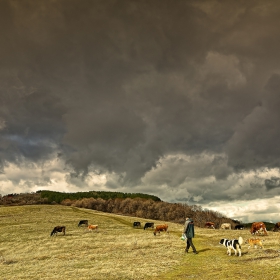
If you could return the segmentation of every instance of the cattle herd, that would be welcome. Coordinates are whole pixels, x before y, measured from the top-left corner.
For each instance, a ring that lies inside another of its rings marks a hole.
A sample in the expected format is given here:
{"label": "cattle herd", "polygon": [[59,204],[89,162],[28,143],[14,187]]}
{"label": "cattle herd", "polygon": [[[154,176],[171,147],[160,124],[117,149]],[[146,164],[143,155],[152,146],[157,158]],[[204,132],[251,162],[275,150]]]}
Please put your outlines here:
{"label": "cattle herd", "polygon": [[[86,227],[89,231],[93,231],[94,230],[98,231],[98,225],[90,225],[88,224],[88,220],[80,220],[78,224],[78,227],[82,226],[82,225]],[[62,232],[63,234],[64,235],[65,235],[66,229],[66,227],[64,226],[55,226],[50,235],[50,236],[57,235],[58,232]]]}
{"label": "cattle herd", "polygon": [[[160,234],[160,232],[165,231],[163,232],[168,232],[168,226],[167,224],[157,225],[156,228],[153,222],[146,222],[144,226],[144,230],[148,228],[152,228],[153,230],[155,227],[154,234],[155,236],[157,233]],[[98,225],[89,225],[88,220],[80,220],[77,227],[84,226],[90,231],[94,230],[98,231]],[[53,236],[53,235],[57,235],[58,232],[62,232],[64,236],[65,234],[66,227],[64,226],[55,226],[50,235]],[[136,228],[141,228],[141,222],[136,221],[138,222],[133,222],[133,227]]]}
{"label": "cattle herd", "polygon": [[[239,254],[240,257],[241,255],[241,246],[243,242],[243,238],[239,237],[238,241],[237,239],[231,240],[223,239],[218,243],[227,247],[227,254],[231,256],[231,250],[235,250],[235,255]],[[265,225],[264,222],[254,222],[251,226],[250,231],[251,235],[268,235],[268,233]],[[261,242],[265,241],[255,237],[254,238],[250,238],[246,240],[245,239],[245,244],[249,244],[248,249],[252,246],[252,247],[257,248],[259,245],[259,248],[263,249],[263,243]],[[225,230],[230,230],[231,228],[231,224],[229,223],[225,223],[221,224],[220,229]],[[280,222],[277,222],[272,230],[272,231],[276,232],[280,231]],[[210,228],[215,229],[214,223],[210,222],[205,223],[205,228]],[[234,230],[242,230],[246,227],[243,227],[245,226],[240,224],[235,226]]]}
{"label": "cattle herd", "polygon": [[[267,235],[267,230],[265,224],[262,222],[254,222],[251,227],[250,232],[252,235],[259,235],[264,234],[262,235]],[[220,229],[227,230],[227,229],[231,231],[232,227],[230,223],[223,223],[220,225]],[[215,224],[212,222],[206,222],[205,224],[205,228],[208,228],[215,229]],[[280,222],[277,222],[272,230],[273,231],[275,232],[280,231]],[[237,230],[242,230],[245,228],[244,225],[240,224],[236,225],[235,225],[234,229]]]}
{"label": "cattle herd", "polygon": [[[222,239],[219,243],[227,247],[227,251],[230,256],[231,249],[235,250],[235,255],[239,249],[239,256],[241,256],[241,249],[242,239],[240,236],[239,240],[232,240]],[[251,235],[268,235],[267,230],[264,222],[254,222],[251,226],[250,231]],[[155,230],[153,232],[155,236],[161,232],[168,232],[168,224],[162,224],[155,226],[154,222],[146,222],[144,226],[144,230],[151,228]],[[249,244],[248,250],[251,246],[263,248],[262,240],[256,238],[250,238],[245,241],[245,244]],[[98,231],[98,225],[92,225],[88,223],[88,220],[80,220],[77,227],[84,226],[90,231],[94,231],[92,230]],[[53,236],[60,232],[65,236],[66,230],[66,226],[55,226],[50,235]],[[231,230],[232,228],[231,223],[223,223],[219,226],[221,230]],[[206,222],[204,228],[215,229],[215,224],[212,222]],[[272,231],[276,232],[280,231],[280,222],[277,222],[272,230]],[[141,222],[135,221],[133,224],[133,228],[141,228]],[[239,224],[234,227],[235,230],[242,230],[245,228],[243,224]]]}
{"label": "cattle herd", "polygon": [[[259,234],[267,235],[266,225],[262,222],[254,222],[251,227],[250,232],[253,235],[261,235]],[[82,226],[86,226],[88,230],[98,230],[98,225],[90,225],[88,224],[88,220],[80,220],[78,224],[78,227]],[[161,232],[162,231],[168,232],[168,225],[166,224],[160,224],[162,225],[157,225],[154,231],[154,235]],[[58,233],[58,232],[62,232],[65,236],[65,231],[66,227],[64,226],[55,226],[51,233],[51,236]],[[229,223],[225,223],[221,224],[220,229],[227,230],[231,230],[231,224]],[[155,227],[154,222],[146,222],[144,226],[144,230],[148,228],[154,228]],[[215,224],[212,222],[206,222],[205,224],[205,228],[214,229],[215,229]],[[133,223],[133,227],[136,228],[141,228],[141,222],[137,221],[136,221],[134,222]],[[280,222],[279,222],[274,225],[273,231],[280,231]],[[234,227],[235,230],[242,230],[244,229],[244,225],[239,224]]]}
{"label": "cattle herd", "polygon": [[[157,225],[154,231],[154,235],[160,234],[160,232],[165,231],[163,232],[168,232],[168,225],[166,224],[160,224],[162,225]],[[153,230],[155,226],[153,222],[146,222],[144,226],[144,230],[148,228],[153,228]],[[136,228],[141,228],[141,222],[137,221],[132,223],[134,228],[138,227]]]}

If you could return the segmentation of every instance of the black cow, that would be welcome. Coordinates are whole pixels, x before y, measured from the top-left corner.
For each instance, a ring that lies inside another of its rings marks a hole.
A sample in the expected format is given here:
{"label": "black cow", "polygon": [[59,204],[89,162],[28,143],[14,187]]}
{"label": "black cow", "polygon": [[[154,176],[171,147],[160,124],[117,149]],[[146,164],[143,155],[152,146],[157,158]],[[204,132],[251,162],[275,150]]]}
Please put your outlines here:
{"label": "black cow", "polygon": [[66,227],[64,226],[58,226],[54,227],[54,228],[50,235],[51,236],[58,233],[59,232],[63,232],[64,236],[65,235],[65,231]]}
{"label": "black cow", "polygon": [[138,222],[133,222],[133,227],[141,227],[141,223],[137,221]]}
{"label": "black cow", "polygon": [[154,228],[154,223],[145,223],[144,230],[147,228]]}
{"label": "black cow", "polygon": [[82,225],[88,226],[88,220],[80,220],[79,225],[78,223],[78,227]]}
{"label": "black cow", "polygon": [[235,228],[235,230],[243,230],[244,229],[244,225],[236,225]]}

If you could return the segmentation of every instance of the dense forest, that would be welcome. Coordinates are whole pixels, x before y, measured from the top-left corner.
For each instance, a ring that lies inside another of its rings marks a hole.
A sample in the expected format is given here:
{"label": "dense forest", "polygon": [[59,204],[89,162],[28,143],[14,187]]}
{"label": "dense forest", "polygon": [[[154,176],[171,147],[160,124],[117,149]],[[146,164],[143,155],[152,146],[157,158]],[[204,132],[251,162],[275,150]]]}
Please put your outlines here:
{"label": "dense forest", "polygon": [[2,196],[0,196],[0,205],[12,206],[13,205],[47,204],[59,204],[69,206],[91,209],[105,212],[138,217],[148,219],[168,221],[180,223],[184,223],[186,217],[192,217],[198,227],[204,227],[205,223],[209,221],[214,222],[217,229],[223,222],[231,223],[232,227],[241,222],[231,219],[218,212],[210,210],[204,209],[200,206],[194,205],[190,205],[179,203],[170,203],[161,201],[158,197],[150,195],[137,193],[105,192],[97,191],[70,193],[64,193],[44,190],[35,193],[13,194]]}
{"label": "dense forest", "polygon": [[104,200],[120,198],[120,199],[133,198],[131,199],[137,198],[150,199],[154,201],[162,201],[158,197],[151,195],[139,193],[125,193],[119,192],[97,191],[81,192],[71,193],[64,193],[51,191],[43,190],[36,193],[40,193],[42,198],[46,198],[51,202],[61,203],[62,201],[66,199],[75,200],[86,198],[92,198],[96,199],[100,198]]}

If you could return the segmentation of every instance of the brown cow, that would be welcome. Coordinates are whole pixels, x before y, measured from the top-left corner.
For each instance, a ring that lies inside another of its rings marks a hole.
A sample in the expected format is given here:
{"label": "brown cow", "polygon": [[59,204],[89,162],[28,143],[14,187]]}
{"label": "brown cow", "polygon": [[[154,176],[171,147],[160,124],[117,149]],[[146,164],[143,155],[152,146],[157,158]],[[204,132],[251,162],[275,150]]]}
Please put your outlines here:
{"label": "brown cow", "polygon": [[215,224],[212,222],[206,222],[205,225],[206,228],[210,228],[215,229],[215,225],[214,227]]}
{"label": "brown cow", "polygon": [[279,231],[280,229],[280,222],[277,222],[274,227],[273,230],[275,232]]}
{"label": "brown cow", "polygon": [[90,232],[91,229],[91,231],[95,230],[98,231],[98,225],[88,225],[88,227],[87,227]]}
{"label": "brown cow", "polygon": [[158,231],[159,235],[161,231],[163,231],[167,232],[168,230],[168,225],[166,224],[162,225],[160,225],[156,226],[154,233],[154,235],[156,235]]}
{"label": "brown cow", "polygon": [[254,222],[251,227],[250,233],[253,234],[259,234],[263,232],[265,236],[266,234],[267,236],[267,232],[265,224],[262,222]]}

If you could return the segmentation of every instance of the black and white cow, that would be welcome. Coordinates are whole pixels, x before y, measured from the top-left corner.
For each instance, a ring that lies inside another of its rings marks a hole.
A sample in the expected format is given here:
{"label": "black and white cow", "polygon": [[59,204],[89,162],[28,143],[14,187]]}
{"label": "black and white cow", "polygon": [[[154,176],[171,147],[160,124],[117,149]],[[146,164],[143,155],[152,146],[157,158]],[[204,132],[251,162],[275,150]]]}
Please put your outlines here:
{"label": "black and white cow", "polygon": [[141,227],[141,222],[140,222],[136,221],[138,222],[133,222],[133,227]]}
{"label": "black and white cow", "polygon": [[235,230],[243,230],[244,229],[244,225],[243,225],[239,224],[241,225],[236,225],[235,228]]}
{"label": "black and white cow", "polygon": [[80,220],[79,225],[78,223],[78,227],[82,225],[88,226],[88,220]]}
{"label": "black and white cow", "polygon": [[147,228],[154,228],[154,223],[150,222],[151,223],[145,223],[144,230]]}
{"label": "black and white cow", "polygon": [[54,227],[54,228],[50,235],[51,236],[55,234],[57,235],[58,232],[62,232],[65,236],[65,231],[66,227],[64,226],[58,226]]}

